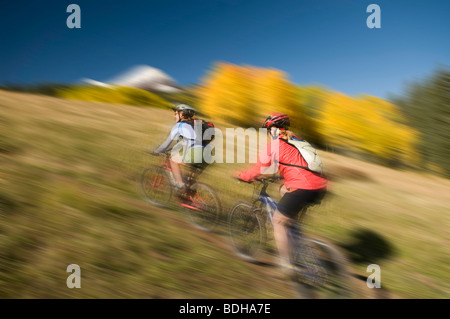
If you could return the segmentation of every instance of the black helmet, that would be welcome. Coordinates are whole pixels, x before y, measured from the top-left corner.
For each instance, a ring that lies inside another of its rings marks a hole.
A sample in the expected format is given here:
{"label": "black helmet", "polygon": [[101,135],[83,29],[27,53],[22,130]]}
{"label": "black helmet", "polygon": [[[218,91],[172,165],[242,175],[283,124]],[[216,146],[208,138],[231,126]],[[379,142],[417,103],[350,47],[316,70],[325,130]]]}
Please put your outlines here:
{"label": "black helmet", "polygon": [[188,105],[184,104],[178,104],[172,108],[174,112],[175,111],[178,111],[183,112],[184,116],[187,117],[193,117],[197,111],[192,107]]}
{"label": "black helmet", "polygon": [[290,124],[289,116],[285,114],[281,113],[273,113],[267,117],[262,127],[265,128],[269,129],[272,127],[282,128],[287,129],[289,128]]}

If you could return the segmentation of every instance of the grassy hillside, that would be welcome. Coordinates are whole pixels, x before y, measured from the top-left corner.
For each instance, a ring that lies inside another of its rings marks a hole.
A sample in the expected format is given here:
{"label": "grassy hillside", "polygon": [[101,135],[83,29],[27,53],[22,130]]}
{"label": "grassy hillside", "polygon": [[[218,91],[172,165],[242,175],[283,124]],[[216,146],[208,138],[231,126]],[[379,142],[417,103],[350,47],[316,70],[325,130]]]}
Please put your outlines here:
{"label": "grassy hillside", "polygon": [[[135,180],[145,165],[155,163],[155,159],[144,154],[143,150],[156,147],[166,136],[173,120],[172,112],[165,110],[67,100],[35,95],[0,91],[0,157],[1,161],[0,184],[0,298],[296,298],[273,264],[253,265],[236,258],[231,250],[222,224],[216,234],[203,233],[192,227],[181,212],[155,208],[142,201]],[[402,172],[323,152],[323,157],[332,181],[330,198],[308,218],[307,231],[326,237],[342,248],[352,259],[352,269],[360,284],[359,297],[408,298],[446,298],[450,297],[449,252],[449,233],[450,181],[417,173]],[[235,183],[230,173],[249,166],[244,164],[213,164],[201,178],[219,192],[226,212],[236,200],[250,198],[253,188],[249,185]],[[367,265],[376,263],[381,267],[381,289],[369,291],[365,284]],[[81,289],[68,289],[66,267],[77,263],[81,268]],[[270,193],[278,198],[275,184]],[[221,129],[226,123],[218,123]]]}

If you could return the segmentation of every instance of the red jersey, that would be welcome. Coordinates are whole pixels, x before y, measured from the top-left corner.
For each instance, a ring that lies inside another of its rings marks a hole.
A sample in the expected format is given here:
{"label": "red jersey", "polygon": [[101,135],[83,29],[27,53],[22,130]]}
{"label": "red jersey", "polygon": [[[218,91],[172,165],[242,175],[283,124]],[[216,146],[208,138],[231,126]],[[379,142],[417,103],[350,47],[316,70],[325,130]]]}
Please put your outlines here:
{"label": "red jersey", "polygon": [[286,188],[299,189],[313,190],[325,188],[327,185],[327,179],[321,175],[302,168],[280,164],[278,162],[299,166],[307,167],[307,164],[301,155],[297,148],[278,138],[272,141],[260,155],[255,166],[250,169],[239,174],[239,178],[248,182],[263,174],[272,174],[276,172],[278,167],[280,175],[284,178]]}

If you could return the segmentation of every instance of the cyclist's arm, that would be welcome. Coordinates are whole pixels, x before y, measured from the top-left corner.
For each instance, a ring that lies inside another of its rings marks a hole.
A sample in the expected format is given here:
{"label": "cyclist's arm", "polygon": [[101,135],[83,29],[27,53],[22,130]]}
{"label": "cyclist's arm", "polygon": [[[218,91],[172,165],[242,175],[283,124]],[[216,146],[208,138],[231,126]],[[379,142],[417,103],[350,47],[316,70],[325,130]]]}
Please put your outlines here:
{"label": "cyclist's arm", "polygon": [[172,140],[170,136],[154,151],[157,153],[162,153],[166,151],[172,143],[173,139]]}
{"label": "cyclist's arm", "polygon": [[167,138],[155,151],[157,153],[161,153],[166,151],[178,135],[177,125],[175,125],[172,129],[170,134]]}
{"label": "cyclist's arm", "polygon": [[268,174],[272,174],[276,173],[277,169],[273,167],[274,161],[274,153],[270,150],[277,150],[271,146],[273,144],[269,144],[266,148],[260,155],[256,164],[250,169],[246,171],[241,172],[238,176],[241,180],[248,182],[254,180],[258,177],[262,175]]}

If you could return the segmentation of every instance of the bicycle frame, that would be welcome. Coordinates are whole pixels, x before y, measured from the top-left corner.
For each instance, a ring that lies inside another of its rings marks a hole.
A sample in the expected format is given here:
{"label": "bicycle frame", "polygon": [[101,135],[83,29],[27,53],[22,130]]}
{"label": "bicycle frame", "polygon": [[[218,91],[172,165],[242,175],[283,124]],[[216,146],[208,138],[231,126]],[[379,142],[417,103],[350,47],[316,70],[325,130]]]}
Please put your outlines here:
{"label": "bicycle frame", "polygon": [[[288,235],[291,278],[295,284],[295,288],[303,297],[310,298],[314,296],[350,296],[351,292],[346,283],[349,278],[345,258],[340,252],[331,245],[319,238],[309,237],[303,233],[303,222],[307,209],[321,202],[317,201],[307,205],[299,214],[299,218],[288,224],[286,230]],[[231,211],[229,222],[230,226],[230,234],[232,238],[232,243],[240,255],[249,260],[255,261],[260,245],[264,244],[268,228],[267,219],[269,219],[273,230],[273,218],[278,205],[267,192],[268,185],[273,182],[272,178],[257,180],[263,185],[259,190],[259,183],[254,185],[253,204],[238,202]],[[242,218],[243,222],[234,224],[234,215],[237,221],[245,215],[251,218]],[[236,228],[231,227],[238,224]]]}
{"label": "bicycle frame", "polygon": [[190,218],[190,222],[195,226],[205,231],[212,231],[220,215],[221,207],[218,197],[214,190],[206,184],[201,182],[197,182],[198,175],[202,173],[203,167],[180,167],[182,171],[182,175],[185,187],[181,188],[177,185],[172,163],[168,154],[163,153],[158,164],[150,165],[144,168],[140,178],[141,190],[146,201],[153,205],[161,207],[171,208],[170,204],[182,207]]}
{"label": "bicycle frame", "polygon": [[258,196],[258,200],[261,200],[267,209],[267,213],[269,217],[269,219],[273,227],[273,221],[272,221],[274,213],[275,213],[277,206],[276,202],[266,193],[264,193],[259,195]]}
{"label": "bicycle frame", "polygon": [[[259,200],[263,202],[263,203],[267,209],[267,214],[271,223],[273,229],[273,216],[276,210],[278,205],[277,204],[270,196],[267,192],[267,187],[269,186],[269,182],[264,179],[260,179],[262,180],[258,180],[263,184],[263,186],[256,200],[257,201]],[[302,238],[300,230],[300,225],[299,227],[298,223],[293,223],[288,229],[290,235],[295,236],[299,237],[297,238]]]}
{"label": "bicycle frame", "polygon": [[169,175],[171,184],[173,185],[175,181],[175,177],[172,169],[168,154],[167,153],[163,153],[164,158],[160,166],[160,168],[167,171]]}
{"label": "bicycle frame", "polygon": [[[308,249],[307,255],[315,260],[314,265],[320,264],[319,263],[316,257],[309,247],[306,245],[301,244],[305,239],[302,234],[301,227],[298,222],[292,222],[287,228],[288,235],[291,245],[295,245],[299,249]],[[265,206],[273,229],[273,216],[277,208],[277,204],[270,196],[266,191],[268,186],[269,186],[269,182],[263,179],[264,180],[259,180],[263,185],[259,195],[256,199],[262,201]],[[304,263],[309,271],[297,270],[302,274],[310,278],[315,279],[316,276],[309,272],[312,270],[307,262]],[[319,245],[325,245],[317,240],[307,240],[315,243]]]}
{"label": "bicycle frame", "polygon": [[[176,180],[172,168],[168,153],[163,153],[164,157],[164,158],[161,165],[160,164],[160,169],[166,170],[169,176],[170,181],[171,185],[175,185],[176,184]],[[187,187],[188,192],[195,183],[195,172],[192,172],[192,171],[185,175],[182,175],[183,180],[185,180]],[[180,203],[180,206],[190,209],[195,210],[200,210],[198,208],[193,206],[186,203]],[[195,194],[197,200],[203,201],[204,200],[197,195],[199,194]],[[157,180],[155,179],[154,183],[157,183]],[[192,196],[191,199],[192,201]]]}
{"label": "bicycle frame", "polygon": [[[172,185],[176,185],[176,181],[172,168],[168,153],[164,153],[164,159],[161,165],[160,164],[160,168],[165,170],[167,171],[170,178],[170,181]],[[182,175],[183,180],[186,180],[190,182],[194,180],[194,176],[193,178],[194,173],[190,172],[192,173],[186,175]],[[189,188],[193,183],[188,183]]]}

